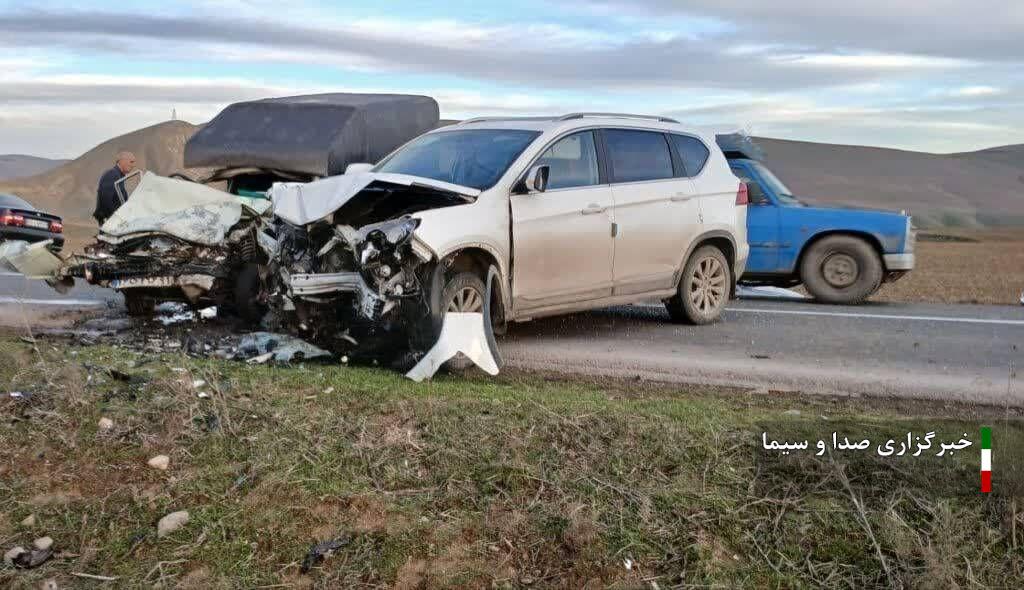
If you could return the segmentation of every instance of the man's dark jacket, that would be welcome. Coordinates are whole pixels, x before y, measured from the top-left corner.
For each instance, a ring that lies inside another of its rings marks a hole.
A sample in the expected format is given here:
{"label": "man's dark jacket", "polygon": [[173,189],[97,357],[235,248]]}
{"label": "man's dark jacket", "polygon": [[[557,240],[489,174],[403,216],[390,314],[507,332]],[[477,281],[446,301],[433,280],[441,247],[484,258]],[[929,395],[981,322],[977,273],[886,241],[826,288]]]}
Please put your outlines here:
{"label": "man's dark jacket", "polygon": [[95,210],[93,216],[101,226],[119,208],[122,203],[115,187],[115,183],[125,176],[117,165],[106,171],[100,179],[97,192],[97,201]]}

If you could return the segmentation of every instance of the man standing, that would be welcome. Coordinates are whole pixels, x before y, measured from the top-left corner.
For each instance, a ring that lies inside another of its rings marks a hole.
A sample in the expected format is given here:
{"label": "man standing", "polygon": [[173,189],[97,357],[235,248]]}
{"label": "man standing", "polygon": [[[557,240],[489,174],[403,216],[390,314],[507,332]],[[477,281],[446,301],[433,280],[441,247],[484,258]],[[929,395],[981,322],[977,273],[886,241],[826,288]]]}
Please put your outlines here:
{"label": "man standing", "polygon": [[133,170],[136,164],[136,158],[131,152],[123,151],[117,154],[115,166],[105,172],[100,179],[97,192],[97,201],[95,210],[93,215],[100,226],[121,206],[122,202],[114,184]]}

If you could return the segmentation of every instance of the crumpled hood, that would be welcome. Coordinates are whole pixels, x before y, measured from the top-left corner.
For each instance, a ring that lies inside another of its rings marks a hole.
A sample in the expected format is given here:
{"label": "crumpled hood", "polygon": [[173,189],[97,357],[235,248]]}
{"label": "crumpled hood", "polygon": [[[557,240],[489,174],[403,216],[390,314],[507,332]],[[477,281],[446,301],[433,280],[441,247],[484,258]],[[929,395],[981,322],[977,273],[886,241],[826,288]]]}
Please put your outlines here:
{"label": "crumpled hood", "polygon": [[374,182],[380,182],[404,186],[422,186],[475,198],[480,194],[481,190],[422,177],[398,174],[366,172],[331,177],[308,183],[275,183],[268,193],[272,201],[275,215],[295,225],[305,225],[324,218],[338,210],[352,198]]}
{"label": "crumpled hood", "polygon": [[159,233],[168,234],[189,242],[207,245],[216,245],[224,241],[226,233],[241,219],[242,204],[238,197],[203,185],[183,180],[162,177],[147,171],[129,198],[104,224],[101,229],[100,239],[112,243],[117,243],[127,236],[143,233]]}

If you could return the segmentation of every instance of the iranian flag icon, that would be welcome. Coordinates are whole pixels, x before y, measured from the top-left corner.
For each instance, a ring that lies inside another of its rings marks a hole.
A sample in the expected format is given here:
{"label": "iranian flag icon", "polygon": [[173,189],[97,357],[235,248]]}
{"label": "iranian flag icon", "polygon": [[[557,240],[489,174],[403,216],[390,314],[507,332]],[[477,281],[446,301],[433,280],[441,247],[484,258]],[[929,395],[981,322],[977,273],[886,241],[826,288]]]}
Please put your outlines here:
{"label": "iranian flag icon", "polygon": [[981,493],[991,493],[991,427],[981,427]]}

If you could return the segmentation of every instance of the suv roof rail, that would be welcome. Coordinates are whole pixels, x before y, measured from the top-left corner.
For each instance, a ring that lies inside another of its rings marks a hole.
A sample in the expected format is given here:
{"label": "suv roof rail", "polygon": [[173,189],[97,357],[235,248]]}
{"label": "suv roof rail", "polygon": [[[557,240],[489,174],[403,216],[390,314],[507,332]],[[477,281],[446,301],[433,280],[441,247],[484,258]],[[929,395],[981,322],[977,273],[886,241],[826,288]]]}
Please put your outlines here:
{"label": "suv roof rail", "polygon": [[642,115],[621,113],[597,112],[580,112],[578,113],[572,113],[564,115],[558,118],[559,121],[564,121],[589,117],[622,118],[632,119],[655,120],[661,122],[680,124],[678,120],[663,116]]}
{"label": "suv roof rail", "polygon": [[477,117],[465,120],[459,121],[454,125],[459,125],[484,122],[503,121],[545,121],[556,120],[556,117],[548,116],[486,116],[482,117]]}

